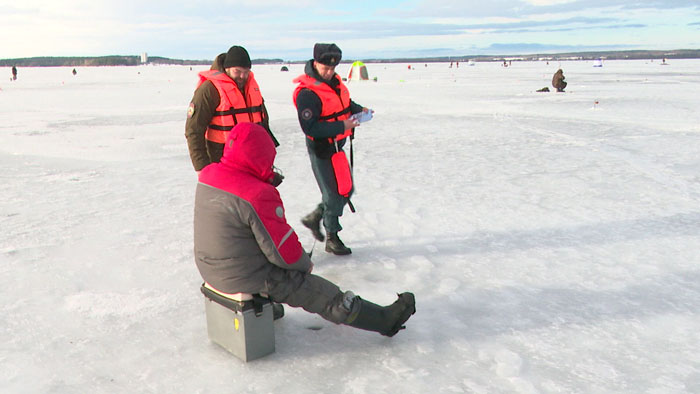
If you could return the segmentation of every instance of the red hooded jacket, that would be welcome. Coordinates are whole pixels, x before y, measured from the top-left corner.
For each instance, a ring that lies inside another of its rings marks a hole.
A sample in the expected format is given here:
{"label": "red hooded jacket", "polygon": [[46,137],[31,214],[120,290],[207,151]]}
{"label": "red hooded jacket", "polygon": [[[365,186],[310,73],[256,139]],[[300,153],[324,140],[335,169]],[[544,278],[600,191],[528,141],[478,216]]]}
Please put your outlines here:
{"label": "red hooded jacket", "polygon": [[211,163],[200,172],[195,198],[194,229],[195,261],[203,279],[216,289],[228,293],[258,293],[263,291],[266,278],[274,266],[286,269],[308,271],[312,263],[300,243],[296,234],[286,220],[282,201],[279,192],[270,182],[273,175],[272,168],[276,154],[274,144],[263,127],[252,123],[238,123],[228,135],[221,163]]}

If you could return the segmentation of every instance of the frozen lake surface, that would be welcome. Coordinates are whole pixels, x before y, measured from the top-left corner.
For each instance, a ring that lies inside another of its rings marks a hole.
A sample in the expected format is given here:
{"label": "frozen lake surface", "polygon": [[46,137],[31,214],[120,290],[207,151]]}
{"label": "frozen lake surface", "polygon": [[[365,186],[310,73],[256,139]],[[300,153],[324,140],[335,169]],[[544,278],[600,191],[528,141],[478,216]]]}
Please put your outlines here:
{"label": "frozen lake surface", "polygon": [[[167,66],[76,68],[19,68],[18,81],[9,81],[10,68],[0,68],[0,73],[0,234],[0,393],[700,393],[700,60],[673,60],[663,67],[658,61],[610,61],[595,69],[592,62],[514,62],[509,68],[492,62],[449,68],[449,64],[367,64],[372,81],[348,83],[353,100],[376,111],[372,121],[358,128],[355,143],[356,214],[344,213],[342,239],[354,250],[350,257],[331,256],[315,245],[315,272],[376,303],[392,303],[396,292],[413,291],[418,311],[394,339],[334,324],[301,310],[286,308],[287,315],[276,323],[276,353],[246,365],[208,341],[199,278],[192,256],[192,216],[195,179],[184,137],[186,111],[201,67]],[[289,219],[308,251],[314,240],[298,221],[320,201],[292,101],[293,79],[303,71],[303,65],[289,65],[290,72],[279,72],[281,64],[252,67],[269,109],[272,128],[281,143],[276,164],[287,176],[280,188]],[[561,66],[569,84],[565,93],[537,93]],[[349,64],[337,67],[345,75]]]}

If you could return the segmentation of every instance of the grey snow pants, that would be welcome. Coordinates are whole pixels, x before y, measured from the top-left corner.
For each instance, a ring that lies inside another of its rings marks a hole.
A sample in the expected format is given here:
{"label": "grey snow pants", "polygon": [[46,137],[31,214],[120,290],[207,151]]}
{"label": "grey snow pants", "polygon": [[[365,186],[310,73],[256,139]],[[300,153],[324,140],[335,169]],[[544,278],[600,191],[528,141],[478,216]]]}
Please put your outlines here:
{"label": "grey snow pants", "polygon": [[337,324],[345,323],[351,311],[345,305],[345,294],[333,283],[319,276],[295,270],[290,270],[274,267],[265,282],[265,291],[272,301],[287,304],[293,307],[301,307],[308,312],[315,313],[327,320]]}

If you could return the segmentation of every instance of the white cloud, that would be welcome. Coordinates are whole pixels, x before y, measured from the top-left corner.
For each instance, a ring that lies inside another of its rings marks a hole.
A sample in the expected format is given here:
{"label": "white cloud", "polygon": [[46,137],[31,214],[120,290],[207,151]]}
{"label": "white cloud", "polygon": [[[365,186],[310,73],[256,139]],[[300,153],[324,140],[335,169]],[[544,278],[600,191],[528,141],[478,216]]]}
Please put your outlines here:
{"label": "white cloud", "polygon": [[[353,11],[348,2],[304,0],[300,4],[276,0],[272,3],[226,0],[211,5],[181,0],[109,0],[105,1],[71,0],[47,2],[31,0],[9,4],[4,0],[0,0],[0,29],[3,37],[17,37],[13,40],[4,39],[0,52],[0,58],[43,56],[96,56],[117,54],[128,55],[147,51],[150,55],[192,59],[210,59],[234,44],[246,46],[253,57],[281,57],[295,60],[306,57],[315,41],[337,41],[356,54],[388,52],[397,48],[417,50],[486,47],[494,43],[524,42],[564,45],[575,39],[586,45],[624,44],[630,40],[656,32],[654,43],[664,43],[668,47],[693,47],[691,37],[698,31],[690,23],[697,21],[698,7],[670,9],[668,4],[654,8],[653,1],[638,1],[636,5],[644,4],[646,8],[636,9],[620,6],[620,0],[586,0],[492,0],[488,2],[443,0],[389,0],[385,2],[361,2],[362,11]],[[689,0],[676,0],[671,3],[677,6]]]}
{"label": "white cloud", "polygon": [[577,0],[526,0],[525,2],[535,6],[548,6],[564,4],[575,2]]}

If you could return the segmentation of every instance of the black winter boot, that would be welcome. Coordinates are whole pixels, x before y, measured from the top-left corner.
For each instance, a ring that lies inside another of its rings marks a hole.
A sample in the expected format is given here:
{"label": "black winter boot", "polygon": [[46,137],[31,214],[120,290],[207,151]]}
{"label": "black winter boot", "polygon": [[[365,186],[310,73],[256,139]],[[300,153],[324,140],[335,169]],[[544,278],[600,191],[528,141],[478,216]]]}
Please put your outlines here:
{"label": "black winter boot", "polygon": [[309,214],[302,218],[301,223],[312,231],[314,238],[321,242],[322,242],[326,239],[320,229],[320,225],[323,215],[324,210],[322,205],[320,204],[316,209]]}
{"label": "black winter boot", "polygon": [[337,255],[348,255],[352,253],[350,248],[346,247],[343,243],[339,238],[336,231],[335,233],[328,233],[328,238],[326,244],[325,251]]}
{"label": "black winter boot", "polygon": [[273,312],[273,320],[277,320],[282,318],[285,314],[283,304],[273,302],[272,304]]}
{"label": "black winter boot", "polygon": [[400,330],[405,328],[404,324],[416,310],[415,307],[415,297],[411,292],[406,292],[398,295],[398,299],[392,305],[384,307],[374,304],[357,296],[353,304],[353,310],[346,325],[365,330],[377,332],[385,336],[392,337]]}

